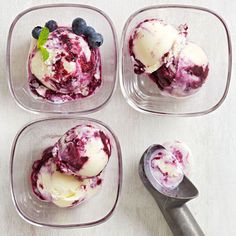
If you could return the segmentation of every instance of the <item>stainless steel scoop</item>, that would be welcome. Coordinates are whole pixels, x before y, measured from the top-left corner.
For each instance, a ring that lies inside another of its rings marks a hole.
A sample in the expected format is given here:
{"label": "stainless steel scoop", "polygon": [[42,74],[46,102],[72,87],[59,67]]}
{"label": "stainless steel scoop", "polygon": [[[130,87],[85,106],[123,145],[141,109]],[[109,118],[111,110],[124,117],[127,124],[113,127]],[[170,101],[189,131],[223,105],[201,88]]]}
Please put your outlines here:
{"label": "stainless steel scoop", "polygon": [[198,196],[198,191],[194,185],[190,181],[185,175],[183,180],[177,188],[173,190],[167,190],[160,185],[154,177],[151,172],[150,166],[149,162],[152,155],[155,151],[163,149],[167,151],[163,146],[159,145],[152,145],[146,150],[141,159],[139,165],[139,174],[142,181],[147,189],[152,195],[157,203],[169,226],[172,232],[176,236],[203,236],[204,234],[200,227],[192,215],[185,203],[190,200]]}

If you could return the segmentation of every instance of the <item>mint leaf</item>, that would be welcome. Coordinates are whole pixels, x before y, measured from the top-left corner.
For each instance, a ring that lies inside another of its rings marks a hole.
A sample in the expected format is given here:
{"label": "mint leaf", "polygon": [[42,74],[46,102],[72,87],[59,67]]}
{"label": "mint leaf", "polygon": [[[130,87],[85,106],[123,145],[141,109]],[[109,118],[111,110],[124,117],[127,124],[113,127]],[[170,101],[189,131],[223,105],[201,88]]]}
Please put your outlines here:
{"label": "mint leaf", "polygon": [[48,38],[49,34],[49,29],[47,27],[43,27],[40,33],[37,43],[37,47],[39,48],[45,44]]}
{"label": "mint leaf", "polygon": [[43,61],[46,61],[48,59],[49,55],[49,53],[45,47],[43,47],[44,45],[47,41],[49,34],[49,29],[47,27],[43,27],[40,33],[39,37],[37,41],[37,47],[41,52],[43,59]]}
{"label": "mint leaf", "polygon": [[49,53],[45,47],[41,46],[40,45],[40,49],[43,59],[43,61],[46,61],[49,57]]}

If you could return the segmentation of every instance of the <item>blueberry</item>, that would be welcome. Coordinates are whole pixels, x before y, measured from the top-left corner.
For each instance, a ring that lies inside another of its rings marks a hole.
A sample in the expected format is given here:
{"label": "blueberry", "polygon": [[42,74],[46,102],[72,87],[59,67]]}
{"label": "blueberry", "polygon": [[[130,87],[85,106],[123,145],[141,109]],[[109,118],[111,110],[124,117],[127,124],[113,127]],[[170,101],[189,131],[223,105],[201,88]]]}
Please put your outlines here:
{"label": "blueberry", "polygon": [[32,31],[32,36],[36,39],[38,39],[41,31],[42,29],[42,27],[40,26],[36,26]]}
{"label": "blueberry", "polygon": [[89,37],[88,38],[88,42],[91,47],[94,48],[100,47],[103,43],[103,36],[101,34],[97,33],[94,34]]}
{"label": "blueberry", "polygon": [[87,37],[89,37],[95,34],[96,34],[95,30],[93,30],[95,29],[90,26],[86,27],[86,28],[84,32],[84,35]]}
{"label": "blueberry", "polygon": [[45,27],[47,27],[49,30],[51,32],[57,29],[58,27],[57,22],[53,20],[48,20],[50,21],[46,22]]}
{"label": "blueberry", "polygon": [[73,20],[72,25],[72,30],[74,33],[78,35],[82,35],[87,27],[87,25],[85,21],[86,20],[84,20],[81,18],[77,18]]}

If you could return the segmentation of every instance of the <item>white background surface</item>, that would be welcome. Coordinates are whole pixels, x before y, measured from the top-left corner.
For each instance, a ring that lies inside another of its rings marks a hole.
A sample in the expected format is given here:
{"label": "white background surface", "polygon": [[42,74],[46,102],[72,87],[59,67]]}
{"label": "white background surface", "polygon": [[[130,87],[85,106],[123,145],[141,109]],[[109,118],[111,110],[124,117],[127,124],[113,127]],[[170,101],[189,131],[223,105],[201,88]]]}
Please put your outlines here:
{"label": "white background surface", "polygon": [[[162,236],[171,235],[170,231],[153,199],[144,188],[138,176],[137,170],[139,159],[144,150],[151,144],[174,139],[184,140],[191,148],[194,155],[194,162],[192,176],[192,180],[200,191],[200,196],[188,204],[192,212],[206,234],[213,236],[231,236],[236,235],[236,228],[235,224],[236,214],[235,196],[236,192],[236,160],[235,156],[236,134],[236,95],[234,91],[235,83],[234,79],[235,75],[233,68],[231,87],[228,96],[222,106],[216,111],[206,116],[194,118],[170,118],[144,115],[135,111],[127,105],[120,91],[119,85],[110,103],[102,111],[89,115],[103,121],[113,128],[119,139],[122,147],[124,168],[124,178],[121,198],[118,206],[112,218],[104,224],[88,229],[59,230],[34,227],[23,221],[17,214],[11,201],[9,185],[9,161],[12,142],[17,131],[27,122],[40,117],[39,115],[33,115],[17,107],[9,92],[5,72],[5,56],[6,40],[9,27],[16,14],[25,9],[34,5],[57,2],[56,0],[41,0],[37,1],[21,0],[0,0],[0,28],[1,32],[0,49],[1,56],[0,61],[0,127],[1,131],[0,142],[0,235],[7,235],[62,236],[77,235],[81,236],[108,235],[150,236],[158,235]],[[166,3],[189,3],[210,8],[223,16],[231,32],[233,49],[235,45],[236,23],[236,2],[228,0],[208,0],[176,1],[134,0],[124,1],[120,0],[76,1],[71,2],[93,5],[105,11],[115,24],[119,40],[121,35],[122,28],[128,16],[139,8],[153,4]],[[220,39],[218,39],[220,47]]]}

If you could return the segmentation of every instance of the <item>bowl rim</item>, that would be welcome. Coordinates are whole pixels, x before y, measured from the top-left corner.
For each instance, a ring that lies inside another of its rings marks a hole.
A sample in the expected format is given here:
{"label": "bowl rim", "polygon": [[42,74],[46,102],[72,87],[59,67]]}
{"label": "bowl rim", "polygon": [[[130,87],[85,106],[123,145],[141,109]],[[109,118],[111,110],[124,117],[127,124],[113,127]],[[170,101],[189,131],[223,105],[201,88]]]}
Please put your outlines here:
{"label": "bowl rim", "polygon": [[[118,139],[111,128],[107,125],[101,121],[93,118],[86,117],[70,116],[71,117],[63,116],[55,116],[53,117],[49,117],[37,119],[29,122],[24,125],[17,133],[13,141],[10,156],[10,190],[12,201],[19,216],[27,222],[35,226],[66,229],[67,228],[82,228],[94,226],[105,222],[111,217],[115,210],[119,201],[121,192],[123,176],[123,172],[122,155],[121,147]],[[109,131],[114,139],[117,151],[118,165],[118,182],[116,198],[112,208],[107,214],[100,219],[86,223],[74,224],[70,224],[60,225],[56,224],[40,223],[27,217],[18,205],[16,199],[13,186],[13,165],[15,153],[16,145],[18,140],[21,136],[22,132],[31,126],[37,123],[42,123],[46,121],[53,121],[53,120],[57,121],[58,120],[77,120],[78,122],[83,121],[88,121],[102,126]]]}
{"label": "bowl rim", "polygon": [[[184,117],[202,116],[214,111],[223,103],[228,93],[230,84],[232,69],[232,46],[230,33],[226,23],[222,17],[215,12],[207,8],[192,5],[172,4],[160,4],[156,5],[153,5],[142,8],[136,11],[130,15],[126,21],[122,31],[120,51],[119,52],[119,80],[122,93],[126,101],[130,106],[136,110],[145,114],[153,114],[161,116]],[[125,35],[127,34],[127,30],[130,23],[138,14],[147,11],[155,9],[164,9],[166,8],[175,8],[192,9],[205,12],[210,14],[216,17],[220,21],[224,28],[227,40],[228,58],[228,68],[227,79],[225,88],[224,92],[222,96],[216,104],[210,108],[202,111],[181,113],[175,112],[165,112],[149,110],[144,108],[136,103],[131,99],[129,97],[123,84],[125,79],[122,72],[123,68],[123,53],[125,49]]]}
{"label": "bowl rim", "polygon": [[[56,115],[65,114],[87,114],[98,111],[104,107],[111,99],[116,89],[118,81],[118,63],[119,57],[118,42],[117,35],[114,24],[109,16],[105,12],[100,9],[93,6],[88,5],[84,4],[68,3],[60,3],[58,4],[47,4],[39,5],[32,7],[28,8],[17,14],[17,15],[12,22],[8,31],[6,51],[5,59],[6,75],[8,82],[8,87],[12,96],[19,107],[29,112],[36,114],[52,114]],[[113,86],[109,95],[104,102],[99,105],[99,106],[82,111],[53,111],[49,110],[45,111],[40,111],[42,110],[26,106],[16,95],[13,87],[11,75],[10,54],[11,50],[12,34],[16,24],[21,17],[28,13],[36,10],[52,8],[61,8],[63,7],[68,7],[87,9],[94,11],[98,13],[104,17],[108,22],[112,32],[115,48],[114,47],[115,53],[115,61],[114,66],[115,66]]]}

